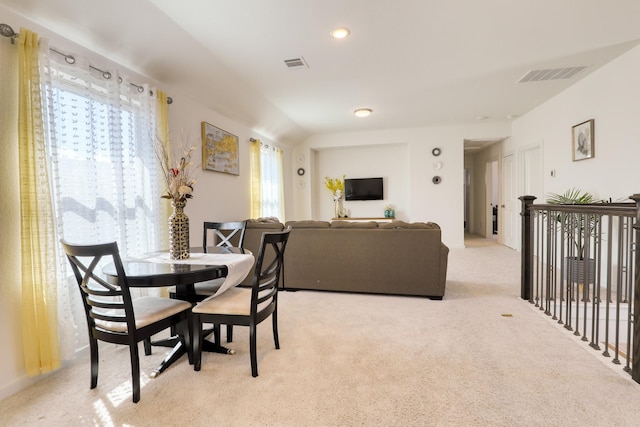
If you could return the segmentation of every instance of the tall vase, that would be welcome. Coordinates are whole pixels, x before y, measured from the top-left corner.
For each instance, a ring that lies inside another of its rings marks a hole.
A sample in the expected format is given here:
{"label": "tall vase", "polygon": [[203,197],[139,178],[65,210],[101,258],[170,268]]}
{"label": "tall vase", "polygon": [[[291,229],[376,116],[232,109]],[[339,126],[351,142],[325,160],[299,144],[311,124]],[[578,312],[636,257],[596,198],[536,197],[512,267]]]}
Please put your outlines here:
{"label": "tall vase", "polygon": [[341,197],[339,198],[334,200],[334,205],[335,203],[334,210],[334,218],[340,218],[344,216],[343,214],[343,210],[342,206],[343,206]]}
{"label": "tall vase", "polygon": [[189,248],[189,219],[183,211],[187,201],[172,201],[173,212],[169,219],[169,254],[171,259],[177,260],[186,259],[190,257]]}

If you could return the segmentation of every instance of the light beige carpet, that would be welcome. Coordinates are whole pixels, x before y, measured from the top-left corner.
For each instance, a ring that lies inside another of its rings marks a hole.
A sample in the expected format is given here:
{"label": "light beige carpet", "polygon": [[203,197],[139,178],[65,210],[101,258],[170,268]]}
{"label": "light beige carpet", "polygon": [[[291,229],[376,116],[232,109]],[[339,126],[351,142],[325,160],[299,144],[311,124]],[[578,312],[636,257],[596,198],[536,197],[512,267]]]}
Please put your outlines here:
{"label": "light beige carpet", "polygon": [[309,292],[280,293],[280,324],[281,350],[274,350],[269,322],[258,327],[259,378],[250,377],[247,328],[235,328],[234,356],[205,353],[201,372],[194,372],[184,358],[152,381],[146,377],[163,357],[164,349],[156,349],[152,356],[141,358],[145,379],[140,403],[131,403],[129,355],[125,348],[102,347],[98,389],[90,390],[88,356],[32,387],[0,402],[0,426],[62,425],[139,426],[610,426],[631,426],[640,424],[640,387],[623,371],[519,298],[519,254],[505,247],[493,245],[454,250],[450,254],[447,292],[443,302],[417,298]]}

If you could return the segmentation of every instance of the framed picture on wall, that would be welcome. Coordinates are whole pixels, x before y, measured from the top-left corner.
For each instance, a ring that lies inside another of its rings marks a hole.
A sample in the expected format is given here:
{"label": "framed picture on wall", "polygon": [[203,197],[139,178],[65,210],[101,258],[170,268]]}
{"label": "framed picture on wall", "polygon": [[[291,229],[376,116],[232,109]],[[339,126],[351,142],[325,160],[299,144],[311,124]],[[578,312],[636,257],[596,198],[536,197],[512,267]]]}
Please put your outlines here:
{"label": "framed picture on wall", "polygon": [[239,175],[239,146],[238,137],[212,125],[206,122],[202,122],[202,153],[203,169],[226,173],[234,175]]}
{"label": "framed picture on wall", "polygon": [[594,118],[576,125],[572,127],[572,160],[577,161],[592,158],[594,157]]}

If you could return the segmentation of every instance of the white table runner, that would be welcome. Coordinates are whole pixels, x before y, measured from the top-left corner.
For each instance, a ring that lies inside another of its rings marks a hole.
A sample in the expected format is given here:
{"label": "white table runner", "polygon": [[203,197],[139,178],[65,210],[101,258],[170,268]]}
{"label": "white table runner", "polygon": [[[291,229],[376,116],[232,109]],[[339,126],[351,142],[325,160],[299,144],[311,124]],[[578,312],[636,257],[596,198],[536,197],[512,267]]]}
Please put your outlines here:
{"label": "white table runner", "polygon": [[211,265],[227,265],[228,273],[223,283],[213,296],[219,295],[229,289],[236,286],[244,280],[250,272],[254,264],[254,256],[251,254],[224,254],[202,253],[191,253],[190,258],[182,260],[174,260],[169,258],[169,253],[154,253],[152,254],[132,257],[128,257],[127,260],[134,261],[151,262],[167,264],[188,264]]}

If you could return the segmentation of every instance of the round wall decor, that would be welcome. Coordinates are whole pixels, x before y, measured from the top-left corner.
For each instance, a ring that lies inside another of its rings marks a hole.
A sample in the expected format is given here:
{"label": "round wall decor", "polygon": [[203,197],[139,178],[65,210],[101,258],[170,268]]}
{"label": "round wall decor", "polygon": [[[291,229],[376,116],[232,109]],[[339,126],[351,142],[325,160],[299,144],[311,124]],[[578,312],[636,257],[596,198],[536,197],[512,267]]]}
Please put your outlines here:
{"label": "round wall decor", "polygon": [[438,156],[441,154],[441,149],[436,147],[432,151],[432,155],[437,157]]}
{"label": "round wall decor", "polygon": [[441,183],[442,180],[440,176],[435,176],[432,178],[432,182],[437,185],[437,184]]}
{"label": "round wall decor", "polygon": [[296,159],[298,163],[303,163],[305,159],[304,155],[300,154],[299,154]]}
{"label": "round wall decor", "polygon": [[303,168],[298,168],[297,173],[299,176],[303,176],[305,173],[305,169]]}

